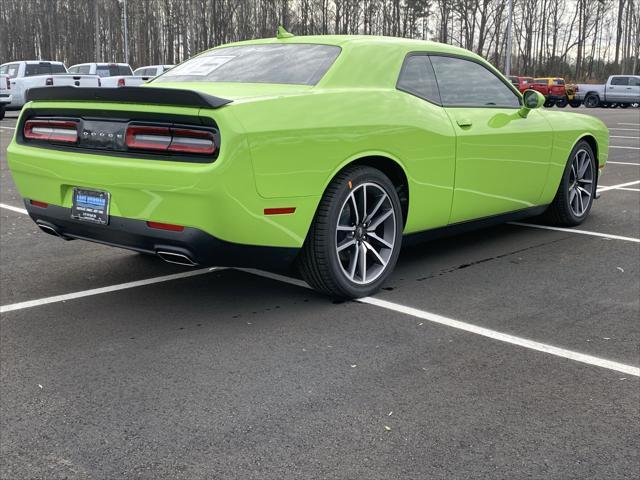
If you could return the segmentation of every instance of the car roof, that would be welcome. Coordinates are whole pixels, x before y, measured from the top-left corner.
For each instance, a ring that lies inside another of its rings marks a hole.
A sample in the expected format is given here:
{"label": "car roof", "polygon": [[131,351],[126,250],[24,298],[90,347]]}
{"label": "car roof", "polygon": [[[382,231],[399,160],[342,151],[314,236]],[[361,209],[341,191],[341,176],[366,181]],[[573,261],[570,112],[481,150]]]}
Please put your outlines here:
{"label": "car roof", "polygon": [[321,35],[299,36],[294,36],[286,38],[278,38],[274,37],[242,41],[225,44],[214,48],[223,48],[231,46],[262,44],[291,44],[302,43],[332,45],[343,47],[363,45],[397,46],[399,49],[408,50],[416,50],[429,51],[441,53],[457,54],[467,56],[477,56],[472,52],[455,46],[431,41],[384,36],[360,35]]}

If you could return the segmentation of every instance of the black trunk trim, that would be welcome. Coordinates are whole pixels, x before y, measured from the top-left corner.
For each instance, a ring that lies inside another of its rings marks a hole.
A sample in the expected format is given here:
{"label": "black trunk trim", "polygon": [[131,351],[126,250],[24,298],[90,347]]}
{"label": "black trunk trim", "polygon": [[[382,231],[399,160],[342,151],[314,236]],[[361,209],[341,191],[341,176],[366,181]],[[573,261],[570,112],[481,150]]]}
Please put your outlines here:
{"label": "black trunk trim", "polygon": [[112,88],[99,87],[93,88],[79,88],[71,86],[60,86],[58,87],[39,87],[27,89],[25,101],[89,101],[147,104],[207,108],[217,109],[233,101],[191,90],[154,87],[139,87],[141,86]]}

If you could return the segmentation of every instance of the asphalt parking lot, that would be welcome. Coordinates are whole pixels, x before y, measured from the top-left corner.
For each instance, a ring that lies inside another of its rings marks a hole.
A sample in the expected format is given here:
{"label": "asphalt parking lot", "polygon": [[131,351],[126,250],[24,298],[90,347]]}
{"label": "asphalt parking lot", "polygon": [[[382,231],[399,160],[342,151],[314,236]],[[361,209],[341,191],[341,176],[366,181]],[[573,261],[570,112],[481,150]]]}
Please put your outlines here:
{"label": "asphalt parking lot", "polygon": [[640,471],[640,321],[640,109],[578,109],[602,118],[611,130],[610,161],[600,182],[602,194],[587,221],[576,230],[549,230],[540,225],[506,225],[406,248],[386,287],[374,297],[357,302],[334,302],[285,277],[237,270],[188,270],[148,257],[81,241],[65,242],[41,233],[25,214],[7,168],[6,151],[16,121],[14,113],[0,123],[0,276],[1,472],[3,479],[49,478],[238,479],[397,479],[456,478],[616,479],[636,478]]}

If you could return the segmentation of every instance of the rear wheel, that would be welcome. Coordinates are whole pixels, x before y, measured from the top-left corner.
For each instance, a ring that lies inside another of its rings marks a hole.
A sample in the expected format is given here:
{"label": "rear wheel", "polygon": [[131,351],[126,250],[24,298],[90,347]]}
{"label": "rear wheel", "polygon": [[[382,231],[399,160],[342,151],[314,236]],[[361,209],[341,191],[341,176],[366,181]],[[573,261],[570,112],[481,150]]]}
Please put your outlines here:
{"label": "rear wheel", "polygon": [[600,102],[598,96],[594,94],[589,94],[585,99],[584,101],[585,107],[590,108],[594,108],[598,106]]}
{"label": "rear wheel", "polygon": [[550,108],[551,107],[556,103],[552,100],[547,99],[544,104],[544,107]]}
{"label": "rear wheel", "polygon": [[561,99],[556,102],[556,106],[559,108],[565,108],[568,104],[569,103],[567,99],[565,98],[563,99]]}
{"label": "rear wheel", "polygon": [[590,212],[595,194],[597,168],[594,154],[589,144],[585,141],[580,141],[574,148],[569,158],[555,198],[546,213],[548,219],[556,224],[568,226],[578,225],[584,221]]}
{"label": "rear wheel", "polygon": [[577,100],[574,100],[570,102],[570,106],[573,108],[577,108],[580,107],[581,103],[581,102]]}
{"label": "rear wheel", "polygon": [[620,104],[620,108],[621,108],[625,109],[629,107],[629,104]]}
{"label": "rear wheel", "polygon": [[401,245],[403,220],[400,201],[394,185],[381,171],[367,166],[354,166],[346,169],[335,178],[325,192],[298,260],[298,267],[304,279],[315,289],[334,297],[345,298],[356,298],[370,295],[378,290],[395,266]]}

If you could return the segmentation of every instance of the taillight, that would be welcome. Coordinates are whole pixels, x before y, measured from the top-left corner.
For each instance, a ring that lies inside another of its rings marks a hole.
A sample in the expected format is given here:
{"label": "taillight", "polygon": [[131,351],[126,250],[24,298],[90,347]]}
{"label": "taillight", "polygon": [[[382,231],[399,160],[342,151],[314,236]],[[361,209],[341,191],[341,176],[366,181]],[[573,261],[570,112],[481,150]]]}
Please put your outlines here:
{"label": "taillight", "polygon": [[48,77],[46,80],[45,85],[48,86],[53,86],[53,79],[52,77]]}
{"label": "taillight", "polygon": [[78,139],[78,135],[77,122],[73,121],[39,120],[27,120],[24,126],[23,133],[25,138],[35,140],[41,140],[54,141],[68,143],[76,143]]}
{"label": "taillight", "polygon": [[132,125],[127,128],[125,137],[127,147],[131,149],[137,149],[176,152],[199,154],[213,154],[216,149],[213,133],[209,131],[184,128],[153,126]]}
{"label": "taillight", "polygon": [[119,78],[117,82],[117,86],[120,87],[124,87],[125,85],[125,79],[123,78]]}

